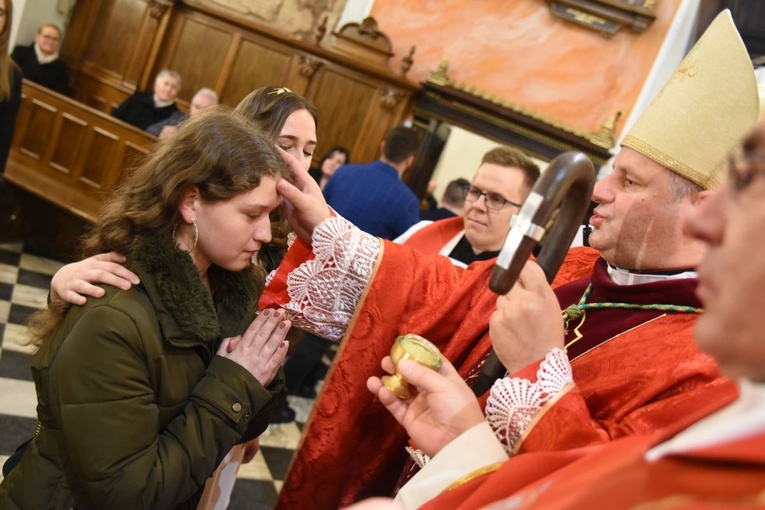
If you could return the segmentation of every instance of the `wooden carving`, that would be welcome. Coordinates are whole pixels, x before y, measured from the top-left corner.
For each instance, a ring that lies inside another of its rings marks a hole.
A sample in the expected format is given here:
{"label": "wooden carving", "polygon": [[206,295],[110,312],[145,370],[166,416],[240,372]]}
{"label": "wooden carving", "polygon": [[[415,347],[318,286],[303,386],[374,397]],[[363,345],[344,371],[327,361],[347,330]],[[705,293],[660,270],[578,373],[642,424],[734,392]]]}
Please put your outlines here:
{"label": "wooden carving", "polygon": [[383,107],[390,110],[394,109],[405,95],[400,91],[391,87],[388,87],[382,91],[381,99],[380,100]]}
{"label": "wooden carving", "polygon": [[299,71],[300,75],[304,77],[309,79],[313,77],[317,70],[321,67],[322,63],[321,61],[311,56],[304,55],[300,57],[300,62]]}
{"label": "wooden carving", "polygon": [[656,19],[656,6],[659,0],[547,0],[553,15],[570,22],[598,31],[607,36],[611,36],[624,26],[638,32],[643,32]]}
{"label": "wooden carving", "polygon": [[172,4],[171,2],[160,0],[148,0],[148,11],[149,15],[153,20],[158,21],[162,18],[165,13]]}
{"label": "wooden carving", "polygon": [[388,67],[388,61],[393,55],[391,42],[387,35],[380,31],[374,18],[368,17],[360,23],[349,23],[345,25],[338,31],[333,33],[330,43],[333,50],[357,58],[370,62],[384,68]]}

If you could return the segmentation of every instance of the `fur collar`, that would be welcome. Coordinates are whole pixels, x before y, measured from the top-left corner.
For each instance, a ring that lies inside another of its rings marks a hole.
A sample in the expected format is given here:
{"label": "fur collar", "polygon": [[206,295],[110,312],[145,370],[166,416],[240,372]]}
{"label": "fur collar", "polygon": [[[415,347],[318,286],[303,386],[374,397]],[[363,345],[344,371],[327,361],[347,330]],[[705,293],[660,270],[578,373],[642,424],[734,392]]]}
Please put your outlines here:
{"label": "fur collar", "polygon": [[[129,267],[138,273],[162,321],[161,308],[168,313],[182,333],[189,334],[196,340],[209,341],[218,337],[220,333],[219,313],[227,312],[237,318],[241,318],[250,313],[255,306],[263,286],[263,269],[251,266],[240,272],[230,272],[213,265],[209,270],[210,284],[215,295],[219,310],[217,312],[212,297],[205,287],[189,254],[175,247],[171,237],[166,234],[139,234],[133,246]],[[166,330],[169,337],[177,336]],[[156,302],[158,296],[160,303]]]}

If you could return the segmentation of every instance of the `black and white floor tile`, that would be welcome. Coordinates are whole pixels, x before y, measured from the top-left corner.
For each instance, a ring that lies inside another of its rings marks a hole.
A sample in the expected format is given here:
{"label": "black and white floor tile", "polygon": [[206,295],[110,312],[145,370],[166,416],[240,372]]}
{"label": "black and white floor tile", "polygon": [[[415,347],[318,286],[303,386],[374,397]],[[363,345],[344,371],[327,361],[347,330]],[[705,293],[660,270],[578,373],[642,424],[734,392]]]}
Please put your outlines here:
{"label": "black and white floor tile", "polygon": [[[36,423],[36,397],[31,375],[25,323],[30,314],[46,305],[50,278],[63,263],[33,254],[35,249],[19,244],[0,244],[0,465],[4,462],[18,445],[33,435]],[[260,450],[254,460],[240,468],[229,509],[267,510],[273,507],[300,437],[302,425],[306,420],[313,404],[313,399],[289,396],[289,402],[297,415],[296,422],[271,425],[261,437]]]}

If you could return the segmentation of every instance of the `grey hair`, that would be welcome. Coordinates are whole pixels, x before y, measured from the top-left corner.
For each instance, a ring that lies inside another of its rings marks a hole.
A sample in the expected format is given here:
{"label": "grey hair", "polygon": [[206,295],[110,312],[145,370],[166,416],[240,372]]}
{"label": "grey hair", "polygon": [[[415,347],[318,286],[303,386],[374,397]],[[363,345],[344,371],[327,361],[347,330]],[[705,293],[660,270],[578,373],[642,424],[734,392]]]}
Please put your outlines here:
{"label": "grey hair", "polygon": [[669,191],[670,197],[675,203],[679,202],[685,198],[696,194],[703,191],[703,187],[695,183],[675,172],[670,170]]}
{"label": "grey hair", "polygon": [[213,90],[209,88],[203,87],[198,90],[194,95],[194,97],[199,96],[204,96],[209,98],[213,100],[217,105],[219,102],[219,97],[217,93]]}
{"label": "grey hair", "polygon": [[180,90],[182,83],[181,77],[179,73],[169,68],[165,68],[160,71],[157,75],[155,79],[155,83],[163,77],[168,76],[174,79],[177,83]]}

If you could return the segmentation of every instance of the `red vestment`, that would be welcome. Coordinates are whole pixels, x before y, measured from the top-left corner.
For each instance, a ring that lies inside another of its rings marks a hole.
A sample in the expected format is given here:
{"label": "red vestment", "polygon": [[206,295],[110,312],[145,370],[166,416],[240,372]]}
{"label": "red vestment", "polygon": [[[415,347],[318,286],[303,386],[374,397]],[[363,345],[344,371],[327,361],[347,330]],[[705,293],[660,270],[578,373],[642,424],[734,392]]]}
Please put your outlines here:
{"label": "red vestment", "polygon": [[[419,250],[425,253],[431,254],[440,253],[443,248],[446,245],[453,242],[455,237],[464,233],[464,219],[459,216],[437,221],[425,226],[408,237],[402,244]],[[448,252],[441,255],[448,256]]]}
{"label": "red vestment", "polygon": [[[416,254],[412,250],[386,242],[372,281],[341,344],[340,352],[305,430],[305,434],[280,495],[279,508],[335,508],[373,495],[390,495],[405,460],[406,432],[366,390],[365,381],[370,375],[381,375],[380,360],[389,353],[394,337],[412,331],[434,342],[465,377],[490,347],[487,325],[496,305],[496,296],[487,289],[492,261],[476,263],[465,270],[453,267],[446,258]],[[697,351],[690,337],[695,315],[665,315],[661,312],[618,310],[596,310],[592,314],[616,315],[620,323],[640,328],[621,338],[624,328],[609,336],[598,335],[597,321],[590,319],[582,326],[587,338],[576,345],[592,348],[573,362],[575,386],[542,410],[521,443],[521,451],[569,448],[606,441],[626,435],[650,433],[672,422],[700,401],[733,399],[734,385],[720,378],[714,362]],[[590,273],[596,252],[585,248],[571,251],[555,283],[570,281]],[[279,302],[278,284],[285,278],[278,275],[261,300],[262,308]],[[691,295],[695,281],[675,284]],[[660,293],[666,284],[646,284]],[[589,278],[573,290],[581,294]],[[533,380],[531,368],[521,374]],[[286,270],[295,265],[294,259],[285,265]],[[604,263],[595,270],[605,273]],[[585,328],[594,328],[595,333],[587,334]]]}
{"label": "red vestment", "polygon": [[690,448],[680,453],[670,453],[653,462],[645,460],[645,452],[715,409],[717,404],[709,402],[679,421],[675,426],[649,436],[633,436],[606,444],[563,451],[529,453],[512,458],[496,471],[441,494],[420,508],[430,510],[447,508],[458,510],[478,509],[494,503],[491,508],[587,509],[592,508],[626,509],[644,505],[650,508],[765,508],[765,430],[743,438],[724,441],[717,445]]}

